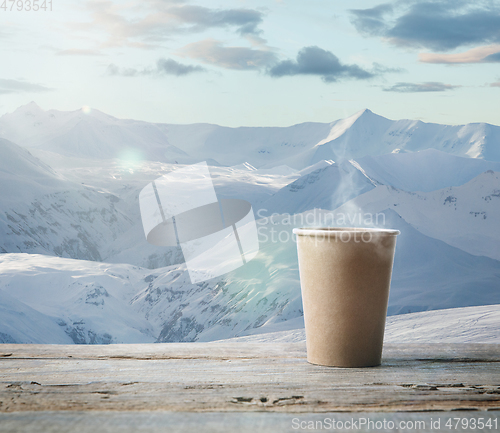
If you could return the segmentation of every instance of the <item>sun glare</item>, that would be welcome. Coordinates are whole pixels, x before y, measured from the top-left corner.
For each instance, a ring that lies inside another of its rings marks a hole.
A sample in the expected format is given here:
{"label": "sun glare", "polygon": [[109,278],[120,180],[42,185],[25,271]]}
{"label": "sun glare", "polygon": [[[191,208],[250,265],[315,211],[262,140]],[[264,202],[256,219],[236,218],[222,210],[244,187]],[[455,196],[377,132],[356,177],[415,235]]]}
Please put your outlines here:
{"label": "sun glare", "polygon": [[142,152],[136,149],[128,148],[120,153],[119,158],[118,156],[120,168],[131,173],[133,173],[136,169],[140,168],[144,160]]}

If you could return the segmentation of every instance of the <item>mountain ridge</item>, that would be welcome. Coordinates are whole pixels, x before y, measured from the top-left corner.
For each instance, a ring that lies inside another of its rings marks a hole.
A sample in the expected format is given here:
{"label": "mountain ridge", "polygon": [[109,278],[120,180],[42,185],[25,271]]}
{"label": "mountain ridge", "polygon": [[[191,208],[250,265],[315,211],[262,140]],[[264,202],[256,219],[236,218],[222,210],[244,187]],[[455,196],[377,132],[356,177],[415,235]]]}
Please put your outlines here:
{"label": "mountain ridge", "polygon": [[182,125],[163,123],[153,123],[129,119],[120,119],[94,109],[69,111],[43,110],[34,103],[30,103],[0,117],[0,136],[28,148],[32,147],[65,155],[103,159],[123,158],[123,149],[134,151],[144,160],[190,164],[212,159],[225,166],[233,166],[246,162],[257,168],[269,168],[284,164],[299,170],[323,160],[337,161],[398,152],[409,152],[432,148],[455,155],[500,162],[500,126],[483,123],[473,123],[462,125],[444,125],[407,119],[391,120],[365,109],[345,118],[326,123],[314,122],[305,122],[286,127],[228,127],[204,123]]}

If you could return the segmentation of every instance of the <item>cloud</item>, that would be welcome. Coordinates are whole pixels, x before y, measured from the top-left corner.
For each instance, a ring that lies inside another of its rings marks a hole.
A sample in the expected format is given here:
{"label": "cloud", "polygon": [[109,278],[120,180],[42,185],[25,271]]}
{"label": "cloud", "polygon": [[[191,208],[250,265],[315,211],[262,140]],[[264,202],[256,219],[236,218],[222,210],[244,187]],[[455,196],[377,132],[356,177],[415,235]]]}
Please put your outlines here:
{"label": "cloud", "polygon": [[386,27],[386,24],[384,20],[385,15],[393,12],[393,8],[391,4],[387,3],[388,4],[382,4],[372,8],[362,10],[358,9],[349,11],[354,15],[351,21],[359,32],[366,35],[377,35],[384,31]]}
{"label": "cloud", "polygon": [[191,5],[170,8],[166,11],[171,15],[174,16],[184,25],[192,27],[188,30],[196,32],[205,30],[209,28],[216,28],[233,27],[237,29],[237,32],[243,35],[250,34],[259,34],[257,27],[261,23],[263,14],[258,11],[250,9],[210,9],[206,7]]}
{"label": "cloud", "polygon": [[219,41],[212,39],[208,39],[187,45],[179,51],[181,55],[196,59],[205,63],[228,69],[239,70],[258,70],[271,65],[277,61],[277,55],[270,50],[255,49],[244,47],[226,47]]}
{"label": "cloud", "polygon": [[450,54],[422,53],[419,54],[419,61],[425,63],[450,64],[482,63],[489,62],[500,62],[500,45],[498,44],[493,45],[478,47],[471,49],[462,53]]}
{"label": "cloud", "polygon": [[385,91],[392,92],[408,93],[427,92],[437,92],[450,90],[461,87],[461,86],[447,84],[439,82],[412,83],[403,82],[399,82],[394,85],[390,87],[382,89]]}
{"label": "cloud", "polygon": [[385,73],[403,73],[408,72],[406,69],[402,68],[397,68],[387,67],[383,65],[376,62],[374,63],[373,64],[372,69],[369,71],[377,75]]}
{"label": "cloud", "polygon": [[171,59],[160,58],[157,63],[155,68],[146,68],[141,70],[133,68],[121,68],[114,64],[107,65],[107,75],[116,76],[132,77],[150,75],[165,75],[184,76],[192,73],[201,72],[206,72],[207,70],[201,66],[185,65]]}
{"label": "cloud", "polygon": [[206,72],[206,69],[200,66],[186,65],[182,64],[171,59],[159,59],[157,63],[157,71],[160,73],[178,76],[182,76],[197,72]]}
{"label": "cloud", "polygon": [[114,64],[109,64],[106,71],[107,75],[113,76],[117,76],[132,77],[143,75],[150,75],[152,72],[152,70],[142,69],[144,70],[139,70],[135,68],[121,68]]}
{"label": "cloud", "polygon": [[490,87],[500,87],[500,81],[492,83],[491,82]]}
{"label": "cloud", "polygon": [[[462,46],[469,45],[500,42],[500,6],[499,2],[479,1],[474,3],[461,0],[443,0],[430,2],[399,2],[397,11],[388,4],[382,4],[374,8],[351,10],[352,17],[351,22],[362,35],[381,36],[395,45],[427,48],[436,51],[448,51]],[[397,17],[393,19],[386,17],[390,12]]]}
{"label": "cloud", "polygon": [[68,49],[66,50],[62,50],[57,52],[57,55],[68,56],[99,56],[103,55],[99,51],[90,49]]}
{"label": "cloud", "polygon": [[135,2],[124,3],[108,0],[90,0],[85,3],[86,7],[90,14],[91,22],[71,23],[72,29],[95,33],[102,32],[108,35],[107,41],[103,42],[103,46],[129,46],[141,48],[150,48],[179,34],[197,33],[216,28],[232,30],[242,36],[258,38],[261,32],[257,27],[262,23],[264,14],[258,10],[242,8],[226,9],[217,9],[194,5],[179,5],[178,2],[146,0],[139,4]]}
{"label": "cloud", "polygon": [[9,79],[0,79],[0,94],[25,93],[37,93],[41,92],[52,91],[53,89],[46,87],[42,85],[31,83],[24,81],[15,80]]}
{"label": "cloud", "polygon": [[298,75],[313,75],[320,76],[326,82],[335,82],[342,78],[368,79],[374,77],[374,73],[365,70],[356,65],[352,65],[342,64],[336,56],[332,53],[315,46],[301,48],[298,54],[296,60],[288,60],[282,61],[273,66],[268,70],[268,74],[274,77],[278,77]]}
{"label": "cloud", "polygon": [[483,59],[484,62],[491,63],[496,63],[500,62],[500,51],[489,55]]}

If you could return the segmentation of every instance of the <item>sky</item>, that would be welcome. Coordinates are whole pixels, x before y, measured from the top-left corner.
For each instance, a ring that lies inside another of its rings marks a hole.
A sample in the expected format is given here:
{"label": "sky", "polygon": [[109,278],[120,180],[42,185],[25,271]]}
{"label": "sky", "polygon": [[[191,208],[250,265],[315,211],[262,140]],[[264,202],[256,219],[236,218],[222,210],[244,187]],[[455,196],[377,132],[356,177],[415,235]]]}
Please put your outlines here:
{"label": "sky", "polygon": [[168,123],[213,123],[226,126],[287,126],[304,122],[330,122],[367,108],[390,119],[413,119],[446,124],[484,122],[500,125],[500,1],[404,1],[270,0],[245,1],[121,0],[0,0],[0,115],[32,101],[44,109],[74,110],[89,106],[117,117]]}

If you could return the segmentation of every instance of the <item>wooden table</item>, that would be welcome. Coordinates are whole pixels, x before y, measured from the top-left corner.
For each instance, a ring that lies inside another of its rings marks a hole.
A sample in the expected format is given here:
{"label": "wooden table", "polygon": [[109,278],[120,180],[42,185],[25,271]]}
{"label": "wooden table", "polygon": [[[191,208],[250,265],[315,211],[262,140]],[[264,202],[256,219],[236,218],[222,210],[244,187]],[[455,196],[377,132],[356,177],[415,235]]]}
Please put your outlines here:
{"label": "wooden table", "polygon": [[[64,419],[87,419],[87,427],[101,418],[99,424],[103,429],[107,420],[156,418],[160,426],[170,425],[175,420],[205,424],[210,420],[219,421],[216,431],[223,427],[242,423],[255,433],[255,425],[263,423],[259,431],[266,431],[265,426],[274,426],[271,431],[301,431],[292,427],[291,420],[324,419],[327,413],[341,419],[367,414],[374,419],[390,416],[394,419],[423,419],[472,416],[496,420],[500,429],[500,344],[402,344],[385,346],[382,367],[355,369],[329,368],[306,363],[305,343],[249,343],[215,342],[94,346],[76,345],[0,345],[0,431],[39,431],[22,429],[30,424],[33,428],[43,420],[63,420],[57,425],[64,427]],[[60,431],[53,426],[43,431]],[[70,431],[96,431],[90,428]]]}

